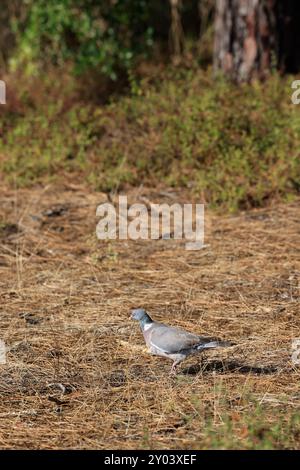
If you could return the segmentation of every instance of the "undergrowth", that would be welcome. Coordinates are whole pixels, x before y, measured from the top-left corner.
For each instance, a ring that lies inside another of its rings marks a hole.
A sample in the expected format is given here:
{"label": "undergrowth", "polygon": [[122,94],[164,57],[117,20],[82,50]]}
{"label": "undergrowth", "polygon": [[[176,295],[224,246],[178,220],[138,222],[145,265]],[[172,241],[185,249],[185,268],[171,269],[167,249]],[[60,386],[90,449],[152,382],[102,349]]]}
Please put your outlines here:
{"label": "undergrowth", "polygon": [[292,77],[282,78],[274,74],[267,82],[237,87],[220,78],[212,81],[208,72],[173,70],[165,73],[164,79],[145,80],[138,82],[132,77],[130,83],[131,89],[127,95],[119,96],[107,104],[97,105],[89,103],[74,92],[75,86],[61,79],[37,79],[17,84],[12,91],[13,99],[1,107],[0,122],[0,172],[4,178],[15,186],[26,186],[69,179],[84,181],[89,187],[103,191],[120,191],[127,185],[154,185],[159,182],[170,186],[187,187],[212,206],[233,210],[263,205],[271,199],[292,199],[300,190],[300,107],[291,103],[291,89]]}

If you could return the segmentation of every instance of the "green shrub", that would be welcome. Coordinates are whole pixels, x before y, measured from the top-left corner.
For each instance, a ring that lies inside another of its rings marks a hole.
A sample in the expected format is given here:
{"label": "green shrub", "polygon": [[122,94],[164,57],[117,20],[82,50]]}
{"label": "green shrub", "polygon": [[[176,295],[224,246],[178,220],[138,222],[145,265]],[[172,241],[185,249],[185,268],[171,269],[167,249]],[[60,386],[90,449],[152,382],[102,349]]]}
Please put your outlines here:
{"label": "green shrub", "polygon": [[87,69],[96,68],[106,76],[113,80],[117,79],[119,72],[129,70],[133,67],[136,57],[147,54],[153,46],[153,23],[158,2],[147,2],[143,0],[102,1],[84,0],[28,0],[26,18],[22,23],[14,21],[14,29],[18,38],[16,52],[11,61],[13,68],[25,65],[31,74],[39,65],[46,66],[50,64],[62,66],[69,62],[74,63],[76,72],[80,74]]}
{"label": "green shrub", "polygon": [[58,179],[67,172],[84,179],[90,185],[99,190],[120,190],[126,185],[155,184],[160,181],[168,185],[189,187],[196,194],[202,195],[213,206],[233,210],[262,205],[272,198],[289,199],[299,192],[300,182],[300,118],[299,107],[290,103],[292,77],[283,79],[273,75],[267,82],[237,87],[222,80],[212,81],[207,73],[191,70],[184,73],[172,70],[163,81],[159,79],[150,85],[146,80],[139,85],[139,93],[123,97],[105,106],[86,105],[78,102],[66,108],[63,96],[53,104],[51,97],[38,107],[31,106],[23,115],[8,115],[2,113],[3,136],[0,146],[0,170],[6,178],[17,180],[18,184],[27,185],[53,178]]}

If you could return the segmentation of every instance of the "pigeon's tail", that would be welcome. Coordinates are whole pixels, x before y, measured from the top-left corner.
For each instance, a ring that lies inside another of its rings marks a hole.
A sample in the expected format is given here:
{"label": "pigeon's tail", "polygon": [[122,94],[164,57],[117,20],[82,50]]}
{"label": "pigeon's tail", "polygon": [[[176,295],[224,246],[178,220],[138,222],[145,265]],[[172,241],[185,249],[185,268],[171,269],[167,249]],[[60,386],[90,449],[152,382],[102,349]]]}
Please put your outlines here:
{"label": "pigeon's tail", "polygon": [[203,344],[203,343],[197,346],[197,350],[201,351],[201,350],[214,348],[225,347],[229,347],[234,346],[234,343],[227,341],[215,340]]}

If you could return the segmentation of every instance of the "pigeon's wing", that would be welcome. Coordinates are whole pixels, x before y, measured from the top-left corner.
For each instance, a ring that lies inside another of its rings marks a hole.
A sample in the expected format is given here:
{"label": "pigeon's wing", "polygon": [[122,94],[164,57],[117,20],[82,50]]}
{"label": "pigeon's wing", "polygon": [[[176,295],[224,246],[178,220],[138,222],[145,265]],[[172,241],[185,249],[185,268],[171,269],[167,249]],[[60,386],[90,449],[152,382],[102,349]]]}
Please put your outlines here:
{"label": "pigeon's wing", "polygon": [[188,350],[193,348],[202,343],[203,338],[199,337],[199,336],[174,327],[169,327],[162,324],[157,323],[153,325],[151,333],[150,340],[150,344],[156,348],[168,354],[174,354],[184,350]]}

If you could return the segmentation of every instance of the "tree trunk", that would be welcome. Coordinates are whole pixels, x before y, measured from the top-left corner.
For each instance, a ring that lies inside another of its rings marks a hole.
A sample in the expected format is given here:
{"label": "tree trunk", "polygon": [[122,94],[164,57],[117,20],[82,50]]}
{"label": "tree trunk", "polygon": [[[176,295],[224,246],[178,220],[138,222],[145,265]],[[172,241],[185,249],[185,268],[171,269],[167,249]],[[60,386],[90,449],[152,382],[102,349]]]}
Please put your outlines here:
{"label": "tree trunk", "polygon": [[173,60],[175,57],[175,62],[179,58],[183,50],[184,46],[184,35],[182,26],[181,21],[180,11],[181,5],[181,0],[170,0],[171,12],[171,26],[170,35],[171,47],[173,55]]}
{"label": "tree trunk", "polygon": [[248,81],[254,78],[264,78],[269,72],[272,67],[278,67],[282,72],[291,73],[296,73],[300,71],[300,4],[299,0],[240,0],[216,0],[215,38],[214,51],[214,67],[215,71],[221,70],[237,82]]}
{"label": "tree trunk", "polygon": [[275,0],[217,0],[216,5],[215,39],[214,50],[214,65],[215,71],[222,70],[234,80],[238,82],[248,81],[256,77],[260,78],[264,78],[270,69],[272,64],[272,53],[276,48],[275,5]]}

